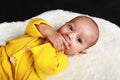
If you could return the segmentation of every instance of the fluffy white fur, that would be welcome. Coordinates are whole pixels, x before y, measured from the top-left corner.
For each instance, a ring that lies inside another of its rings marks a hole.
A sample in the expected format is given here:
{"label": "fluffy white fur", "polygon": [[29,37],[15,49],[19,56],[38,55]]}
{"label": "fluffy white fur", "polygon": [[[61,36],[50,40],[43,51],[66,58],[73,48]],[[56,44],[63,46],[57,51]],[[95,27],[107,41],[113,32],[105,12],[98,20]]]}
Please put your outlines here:
{"label": "fluffy white fur", "polygon": [[[87,54],[81,55],[68,56],[69,62],[67,69],[59,74],[52,76],[49,77],[45,80],[120,80],[120,42],[120,30],[118,26],[106,20],[99,18],[93,17],[89,16],[94,19],[98,25],[100,30],[100,37],[96,45],[92,47],[87,50],[88,52]],[[28,20],[24,20],[26,21],[11,22],[9,23],[5,22],[0,24],[0,44],[4,45],[5,44],[7,40],[15,38],[23,34],[26,26],[28,22]],[[51,10],[53,11],[48,11],[41,14],[35,17],[43,18],[53,25],[56,29],[60,26],[66,22],[79,15],[84,15],[82,14],[81,14],[73,12],[61,10]]]}

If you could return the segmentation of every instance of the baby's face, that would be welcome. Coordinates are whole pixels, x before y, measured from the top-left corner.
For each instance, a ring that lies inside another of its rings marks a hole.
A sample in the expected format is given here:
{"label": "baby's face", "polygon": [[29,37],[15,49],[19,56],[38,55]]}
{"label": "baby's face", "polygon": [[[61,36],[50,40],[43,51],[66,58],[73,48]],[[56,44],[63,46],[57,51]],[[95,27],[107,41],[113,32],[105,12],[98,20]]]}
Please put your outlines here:
{"label": "baby's face", "polygon": [[69,21],[71,22],[68,22],[58,29],[58,32],[62,34],[62,35],[68,43],[69,45],[69,47],[70,49],[65,48],[64,50],[65,54],[74,54],[83,53],[85,52],[85,48],[86,49],[93,44],[94,44],[98,37],[98,32],[97,28],[98,29],[96,25],[91,21],[90,20],[83,17],[81,19],[81,17],[76,19]]}

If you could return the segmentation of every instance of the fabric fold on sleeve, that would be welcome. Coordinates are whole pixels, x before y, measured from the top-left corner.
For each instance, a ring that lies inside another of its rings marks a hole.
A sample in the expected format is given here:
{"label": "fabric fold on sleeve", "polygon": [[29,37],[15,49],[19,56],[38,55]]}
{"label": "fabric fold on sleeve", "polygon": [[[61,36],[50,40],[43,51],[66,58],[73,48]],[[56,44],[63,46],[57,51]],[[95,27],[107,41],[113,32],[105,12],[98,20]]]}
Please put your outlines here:
{"label": "fabric fold on sleeve", "polygon": [[34,64],[36,71],[40,77],[42,75],[44,78],[50,75],[59,73],[60,72],[64,70],[68,64],[68,60],[66,55],[62,53],[56,53],[55,47],[54,49],[50,43],[45,43],[47,44],[44,44],[34,48],[31,50],[33,54],[35,60],[33,61],[35,61]]}
{"label": "fabric fold on sleeve", "polygon": [[43,23],[50,26],[51,28],[51,26],[48,22],[43,19],[39,18],[34,18],[30,20],[27,26],[24,34],[31,35],[29,36],[36,37],[44,37],[40,32],[35,25],[35,24],[39,25],[39,24]]}

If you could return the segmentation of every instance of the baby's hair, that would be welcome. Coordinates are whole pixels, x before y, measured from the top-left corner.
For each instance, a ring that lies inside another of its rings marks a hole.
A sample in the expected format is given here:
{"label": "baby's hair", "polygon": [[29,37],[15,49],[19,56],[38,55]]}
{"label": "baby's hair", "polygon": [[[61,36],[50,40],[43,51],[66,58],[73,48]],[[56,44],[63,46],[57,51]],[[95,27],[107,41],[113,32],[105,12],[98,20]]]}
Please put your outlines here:
{"label": "baby's hair", "polygon": [[86,17],[92,21],[95,25],[98,31],[98,36],[95,42],[88,47],[90,47],[96,44],[99,38],[99,28],[96,22],[91,18],[86,16]]}
{"label": "baby's hair", "polygon": [[98,35],[96,39],[93,44],[92,43],[89,47],[88,45],[88,48],[96,44],[99,38],[99,29],[97,24],[92,18],[85,16],[87,18],[91,20],[95,25],[98,31]]}

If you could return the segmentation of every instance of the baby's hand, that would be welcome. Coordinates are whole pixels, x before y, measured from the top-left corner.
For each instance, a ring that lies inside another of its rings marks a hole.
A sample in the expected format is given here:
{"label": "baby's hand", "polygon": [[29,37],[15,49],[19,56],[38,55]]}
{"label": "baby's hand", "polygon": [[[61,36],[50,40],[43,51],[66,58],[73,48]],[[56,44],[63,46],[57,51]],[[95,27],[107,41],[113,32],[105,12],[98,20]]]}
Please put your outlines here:
{"label": "baby's hand", "polygon": [[44,37],[58,50],[56,51],[63,52],[64,52],[64,48],[70,49],[69,48],[69,47],[67,42],[60,33],[57,32],[47,25],[45,24],[38,24],[40,25],[35,25]]}
{"label": "baby's hand", "polygon": [[64,52],[64,50],[65,46],[68,50],[69,48],[68,43],[67,42],[60,33],[57,32],[53,30],[53,31],[50,32],[49,35],[48,34],[46,38],[50,41],[48,42],[52,42],[50,43],[56,48],[58,52]]}

